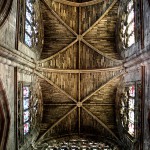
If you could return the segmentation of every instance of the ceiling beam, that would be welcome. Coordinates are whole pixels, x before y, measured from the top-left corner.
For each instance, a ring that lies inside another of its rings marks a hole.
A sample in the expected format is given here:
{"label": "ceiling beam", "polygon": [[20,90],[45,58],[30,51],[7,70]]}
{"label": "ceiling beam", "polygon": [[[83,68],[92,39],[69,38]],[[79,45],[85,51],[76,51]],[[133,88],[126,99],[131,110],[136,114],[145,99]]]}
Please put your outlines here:
{"label": "ceiling beam", "polygon": [[77,7],[84,7],[94,5],[102,2],[105,0],[94,0],[86,2],[79,3],[77,2],[72,2],[68,0],[53,0],[56,2],[70,6]]}
{"label": "ceiling beam", "polygon": [[115,103],[84,103],[81,105],[88,106],[115,106]]}
{"label": "ceiling beam", "polygon": [[107,68],[101,69],[86,69],[88,70],[82,69],[53,69],[49,68],[37,67],[37,71],[38,70],[45,72],[49,72],[62,73],[72,73],[76,74],[80,73],[78,74],[83,73],[95,73],[107,71],[107,72],[110,71],[116,71],[124,69],[123,68],[123,66],[118,66],[116,67]]}
{"label": "ceiling beam", "polygon": [[76,36],[78,35],[73,29],[64,22],[61,18],[53,9],[54,8],[50,8],[52,7],[47,3],[50,3],[46,1],[48,0],[41,0],[48,9],[51,13],[52,11],[52,13],[61,23],[63,25],[73,34]]}
{"label": "ceiling beam", "polygon": [[38,138],[37,143],[40,142],[41,139],[52,129],[57,125],[69,115],[78,107],[76,106],[73,108],[66,114],[56,122],[50,127]]}
{"label": "ceiling beam", "polygon": [[93,118],[107,130],[116,140],[117,138],[117,141],[119,141],[118,137],[106,126],[108,125],[106,125],[98,118],[94,115],[88,110],[83,106],[82,107],[91,117],[92,115],[92,119]]}
{"label": "ceiling beam", "polygon": [[102,85],[96,90],[90,94],[82,100],[82,103],[86,101],[87,100],[97,92],[103,88],[108,84],[114,80],[115,79],[123,75],[125,72],[124,71],[122,72],[111,79]]}
{"label": "ceiling beam", "polygon": [[46,81],[57,89],[62,93],[68,97],[70,99],[76,103],[77,101],[70,95],[63,90],[55,84],[49,79],[40,73],[36,71],[35,70],[35,74]]}
{"label": "ceiling beam", "polygon": [[64,52],[78,41],[78,39],[77,39],[72,42],[66,47],[61,50],[55,54],[45,59],[38,61],[36,62],[38,63],[42,63],[54,58],[56,56]]}
{"label": "ceiling beam", "polygon": [[118,0],[114,0],[110,6],[108,8],[98,20],[88,29],[81,35],[84,36],[98,24],[105,16],[112,8],[116,3]]}
{"label": "ceiling beam", "polygon": [[93,46],[84,39],[82,39],[82,42],[95,51],[101,55],[112,61],[122,63],[122,60],[118,60],[109,56],[106,54],[102,52]]}

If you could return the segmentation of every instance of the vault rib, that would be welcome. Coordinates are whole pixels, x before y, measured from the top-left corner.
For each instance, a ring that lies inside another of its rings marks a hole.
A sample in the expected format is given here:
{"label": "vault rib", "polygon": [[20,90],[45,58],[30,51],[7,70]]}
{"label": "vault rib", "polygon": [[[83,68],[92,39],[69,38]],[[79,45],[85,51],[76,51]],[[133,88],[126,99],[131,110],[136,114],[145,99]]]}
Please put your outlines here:
{"label": "vault rib", "polygon": [[106,126],[108,125],[106,125],[98,118],[92,113],[83,106],[82,107],[91,117],[92,115],[92,119],[93,118],[107,130],[116,140],[117,138],[117,141],[119,141],[118,137]]}
{"label": "vault rib", "polygon": [[117,75],[111,79],[107,82],[102,85],[96,90],[87,96],[82,100],[82,104],[83,103],[87,100],[97,92],[107,85],[107,84],[111,82],[115,79],[119,77],[124,74],[124,70],[123,72]]}
{"label": "vault rib", "polygon": [[61,23],[63,25],[72,33],[76,36],[78,35],[74,30],[63,21],[60,17],[51,7],[51,6],[48,5],[46,1],[47,0],[41,0],[49,10],[49,11],[53,12],[52,13]]}
{"label": "vault rib", "polygon": [[63,90],[55,84],[49,79],[40,73],[36,71],[35,70],[35,74],[39,76],[41,78],[48,82],[48,83],[52,85],[61,92],[65,95],[70,99],[76,103],[78,102],[70,95]]}
{"label": "vault rib", "polygon": [[37,142],[41,142],[39,141],[52,129],[57,125],[63,120],[77,108],[77,106],[76,106],[73,108],[66,114],[56,122],[50,127],[41,135],[37,141]]}
{"label": "vault rib", "polygon": [[44,59],[36,62],[39,64],[47,61],[53,58],[61,53],[65,52],[65,51],[73,45],[79,40],[77,39],[75,40],[66,47],[61,50],[55,54],[45,59]]}
{"label": "vault rib", "polygon": [[88,27],[90,28],[86,30],[82,35],[83,36],[85,36],[89,31],[93,29],[93,27],[95,27],[105,16],[112,8],[116,3],[118,0],[114,0],[110,6],[108,8],[98,20],[90,27]]}
{"label": "vault rib", "polygon": [[[116,71],[124,69],[123,68],[123,66],[119,66],[115,67],[101,69],[85,69],[87,70],[83,69],[55,69],[49,68],[37,67],[37,71],[38,70],[45,72],[61,73],[72,73],[76,74],[87,73],[95,73],[107,71]],[[78,80],[79,82],[81,81],[79,80]]]}
{"label": "vault rib", "polygon": [[107,58],[108,59],[113,60],[111,61],[122,63],[122,60],[118,60],[110,57],[96,48],[89,43],[84,39],[82,39],[82,42],[95,51],[101,55]]}

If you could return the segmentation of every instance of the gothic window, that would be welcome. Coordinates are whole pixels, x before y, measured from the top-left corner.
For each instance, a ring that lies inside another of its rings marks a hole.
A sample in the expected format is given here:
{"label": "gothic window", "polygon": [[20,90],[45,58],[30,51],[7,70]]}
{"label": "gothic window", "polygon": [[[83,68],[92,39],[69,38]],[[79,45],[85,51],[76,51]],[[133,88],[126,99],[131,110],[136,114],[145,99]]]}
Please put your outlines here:
{"label": "gothic window", "polygon": [[31,83],[19,82],[18,85],[18,136],[20,147],[23,143],[24,144],[26,138],[30,133],[33,127],[35,116],[36,118],[37,108],[37,102],[36,100],[33,104],[33,99],[31,85],[32,85]]}
{"label": "gothic window", "polygon": [[20,9],[21,17],[19,17],[20,19],[20,40],[28,46],[28,47],[33,48],[38,42],[38,24],[36,19],[36,15],[34,7],[34,2],[35,4],[34,0],[26,0],[22,1],[20,0]]}
{"label": "gothic window", "polygon": [[135,27],[134,18],[134,4],[133,0],[130,0],[125,8],[124,14],[123,15],[123,19],[121,23],[122,27],[122,41],[124,48],[128,48],[129,47],[133,44],[135,43],[135,38],[134,25]]}
{"label": "gothic window", "polygon": [[135,83],[128,85],[125,87],[124,92],[121,97],[120,103],[121,107],[120,108],[121,122],[123,127],[129,135],[135,138],[138,136],[137,133],[140,127],[138,127],[139,119],[141,118],[138,118],[139,114],[138,115],[139,110],[140,98],[139,98],[141,94],[141,85],[139,82],[138,85],[135,81]]}

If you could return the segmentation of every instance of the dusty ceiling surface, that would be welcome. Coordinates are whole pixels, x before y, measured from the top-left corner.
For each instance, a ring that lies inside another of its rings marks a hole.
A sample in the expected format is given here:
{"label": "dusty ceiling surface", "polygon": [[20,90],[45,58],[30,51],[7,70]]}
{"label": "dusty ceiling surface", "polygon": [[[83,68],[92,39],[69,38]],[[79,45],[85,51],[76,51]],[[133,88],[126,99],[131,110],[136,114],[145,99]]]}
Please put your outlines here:
{"label": "dusty ceiling surface", "polygon": [[118,140],[118,133],[116,125],[115,112],[115,102],[116,88],[123,72],[122,63],[116,51],[115,44],[115,28],[117,20],[117,16],[118,4],[117,0],[104,0],[82,1],[78,2],[74,1],[58,0],[41,0],[41,2],[44,30],[44,45],[40,62],[39,60],[36,73],[41,79],[41,83],[43,98],[43,117],[41,125],[41,130],[39,140],[45,139],[49,137],[78,133],[79,134],[88,134],[99,135],[102,137],[107,137]]}

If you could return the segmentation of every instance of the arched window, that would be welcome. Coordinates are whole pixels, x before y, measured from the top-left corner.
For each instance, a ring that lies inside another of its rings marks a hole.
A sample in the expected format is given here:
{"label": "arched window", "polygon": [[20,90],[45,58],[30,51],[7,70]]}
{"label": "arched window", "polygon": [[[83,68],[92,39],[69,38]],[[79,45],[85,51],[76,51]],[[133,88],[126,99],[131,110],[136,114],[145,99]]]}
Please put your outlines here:
{"label": "arched window", "polygon": [[33,100],[31,83],[21,82],[19,82],[18,85],[18,132],[19,144],[20,148],[25,142],[26,138],[30,133],[31,131],[34,127],[35,122],[34,121],[36,117],[37,109],[37,100]]}
{"label": "arched window", "polygon": [[121,122],[123,127],[127,134],[128,133],[132,138],[136,138],[139,137],[139,130],[140,128],[139,124],[140,120],[139,115],[140,117],[139,110],[141,108],[139,108],[141,100],[141,84],[140,82],[136,83],[136,82],[134,83],[132,85],[132,83],[126,86],[125,87],[124,92],[121,97],[120,104],[120,108]]}
{"label": "arched window", "polygon": [[127,4],[126,8],[125,6],[125,11],[123,13],[122,22],[121,20],[122,36],[122,43],[124,48],[128,48],[129,47],[133,44],[135,43],[135,38],[134,25],[135,27],[134,18],[134,4],[133,0],[130,0]]}
{"label": "arched window", "polygon": [[21,16],[19,16],[20,22],[19,20],[20,24],[20,40],[24,43],[29,47],[31,48],[35,47],[38,42],[38,25],[36,17],[35,8],[35,1],[33,0],[26,0],[22,1],[20,0],[20,12]]}

